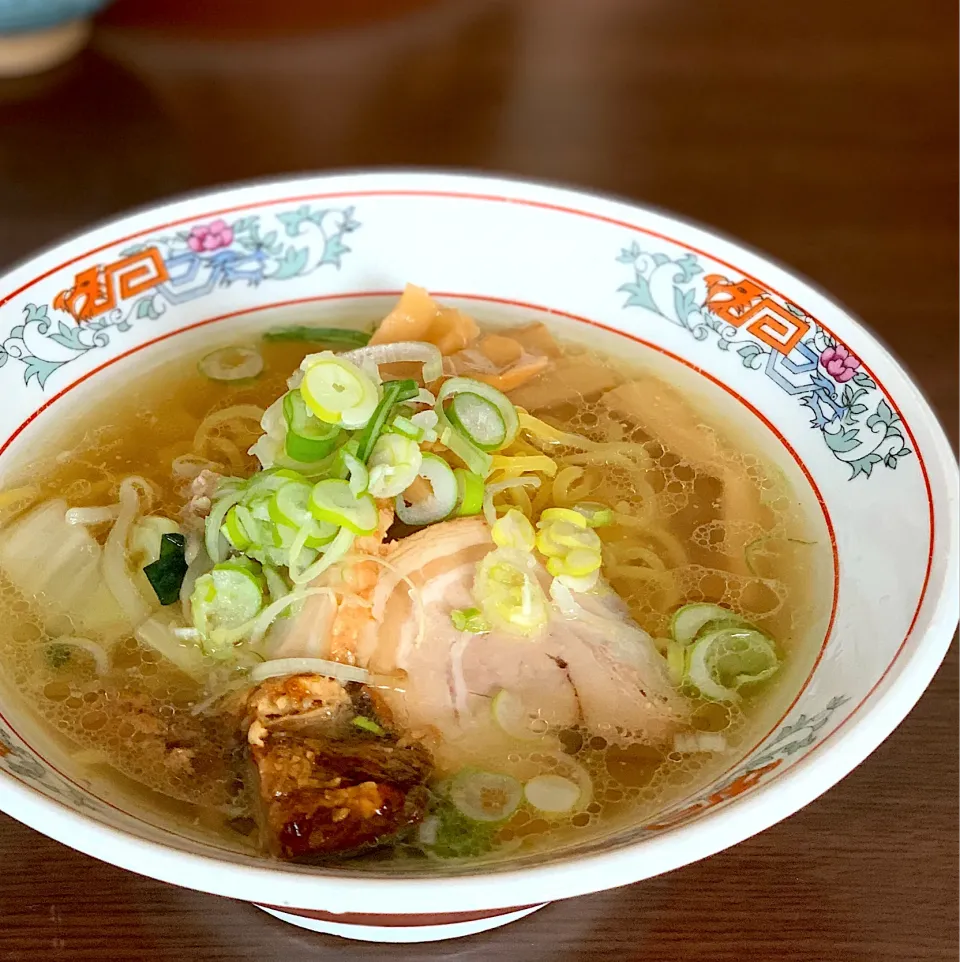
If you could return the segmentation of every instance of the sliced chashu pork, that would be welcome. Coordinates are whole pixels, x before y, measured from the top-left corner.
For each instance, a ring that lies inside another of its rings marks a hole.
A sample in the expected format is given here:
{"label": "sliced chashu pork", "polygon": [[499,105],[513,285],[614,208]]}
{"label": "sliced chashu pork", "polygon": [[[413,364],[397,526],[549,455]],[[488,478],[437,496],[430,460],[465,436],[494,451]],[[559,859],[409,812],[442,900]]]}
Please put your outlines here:
{"label": "sliced chashu pork", "polygon": [[369,639],[374,628],[369,615],[372,594],[378,582],[381,567],[377,560],[384,551],[384,539],[394,519],[392,504],[380,504],[378,529],[373,535],[358,538],[353,547],[350,563],[334,566],[310,586],[321,590],[306,599],[298,617],[282,621],[270,635],[270,658],[305,657],[320,657],[351,664],[357,664],[358,651],[370,649]]}
{"label": "sliced chashu pork", "polygon": [[[401,729],[417,732],[434,729],[446,750],[458,745],[465,750],[492,737],[491,699],[503,688],[516,695],[527,710],[537,713],[550,726],[563,727],[578,724],[596,733],[614,737],[619,729],[658,742],[666,740],[688,715],[688,704],[670,685],[664,665],[648,636],[630,620],[621,601],[612,591],[574,596],[576,603],[565,612],[552,605],[550,619],[539,635],[531,638],[496,630],[477,635],[456,630],[450,616],[455,609],[474,607],[473,584],[477,563],[494,547],[487,524],[478,517],[439,523],[381,548],[376,585],[365,597],[362,623],[354,633],[355,649],[339,657],[369,668],[378,675],[398,678],[396,689],[382,692]],[[292,628],[302,639],[322,625],[317,623]],[[329,639],[311,641],[315,653],[330,653]],[[541,567],[538,574],[546,591],[551,578]]]}

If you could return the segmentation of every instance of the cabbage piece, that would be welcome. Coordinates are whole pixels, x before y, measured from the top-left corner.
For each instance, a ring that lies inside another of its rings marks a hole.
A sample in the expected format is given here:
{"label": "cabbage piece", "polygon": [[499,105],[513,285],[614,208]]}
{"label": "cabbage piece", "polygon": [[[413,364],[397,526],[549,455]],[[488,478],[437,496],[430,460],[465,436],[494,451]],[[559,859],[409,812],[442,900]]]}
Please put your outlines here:
{"label": "cabbage piece", "polygon": [[112,642],[131,634],[133,627],[104,581],[101,568],[103,549],[84,525],[72,525],[66,521],[67,503],[57,499],[45,502],[0,531],[0,572],[27,598],[34,604],[46,627],[52,634],[63,633],[66,619],[72,621],[74,632]]}

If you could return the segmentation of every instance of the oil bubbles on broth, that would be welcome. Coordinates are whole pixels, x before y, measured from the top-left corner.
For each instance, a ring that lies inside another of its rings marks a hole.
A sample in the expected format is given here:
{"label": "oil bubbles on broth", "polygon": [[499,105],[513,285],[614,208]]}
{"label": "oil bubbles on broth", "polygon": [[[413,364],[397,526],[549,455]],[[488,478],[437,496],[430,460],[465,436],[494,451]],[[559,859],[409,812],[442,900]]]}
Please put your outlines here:
{"label": "oil bubbles on broth", "polygon": [[[647,633],[665,662],[677,654],[673,615],[682,605],[718,605],[734,624],[754,626],[777,645],[780,670],[764,684],[745,686],[735,702],[707,698],[689,681],[689,652],[674,679],[689,709],[684,732],[660,738],[615,722],[565,722],[519,739],[501,731],[462,755],[477,772],[505,772],[503,784],[488,780],[472,786],[484,798],[526,787],[496,819],[459,824],[459,842],[437,841],[437,814],[418,813],[419,829],[402,836],[389,852],[399,870],[430,870],[438,857],[461,859],[512,857],[571,845],[628,824],[638,824],[690,793],[735,762],[794,695],[812,662],[825,618],[829,539],[800,473],[781,449],[758,442],[755,427],[719,388],[638,346],[629,364],[570,340],[524,348],[506,370],[546,357],[535,375],[509,388],[508,397],[534,429],[497,453],[492,477],[503,480],[540,469],[535,485],[500,484],[490,503],[499,517],[514,508],[535,523],[545,510],[603,505],[609,521],[595,529],[617,616]],[[114,779],[114,788],[147,810],[218,834],[232,845],[256,844],[258,809],[243,726],[243,691],[222,660],[200,653],[186,672],[129,633],[90,645],[90,614],[58,605],[59,580],[31,599],[0,573],[0,667],[24,702],[67,742],[95,780]],[[201,470],[247,479],[262,467],[247,451],[260,436],[263,411],[288,390],[288,376],[316,346],[283,338],[256,343],[264,368],[256,377],[225,381],[207,378],[197,364],[224,340],[144,370],[134,399],[118,388],[88,395],[68,449],[49,438],[7,474],[0,497],[0,538],[28,508],[59,498],[73,510],[111,510],[82,524],[105,555],[125,479],[135,478],[143,515],[180,520]],[[472,345],[451,354],[470,377],[478,344],[490,347],[487,362],[502,363],[512,349],[500,332],[509,321],[493,317]],[[438,771],[429,791],[457,797],[449,744],[430,745]],[[493,691],[463,691],[461,709],[488,720]],[[575,804],[562,801],[571,784],[578,793]],[[537,467],[547,453],[550,471]]]}

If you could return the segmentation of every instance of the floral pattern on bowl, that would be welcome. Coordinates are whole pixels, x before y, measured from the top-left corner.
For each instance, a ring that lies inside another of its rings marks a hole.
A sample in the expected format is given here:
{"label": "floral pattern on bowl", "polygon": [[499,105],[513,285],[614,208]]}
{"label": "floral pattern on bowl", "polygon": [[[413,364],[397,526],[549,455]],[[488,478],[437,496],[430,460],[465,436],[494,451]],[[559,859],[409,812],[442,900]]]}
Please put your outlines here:
{"label": "floral pattern on bowl", "polygon": [[897,423],[899,419],[870,376],[861,370],[860,360],[796,305],[746,279],[732,281],[721,275],[706,275],[692,251],[673,258],[660,251],[644,251],[636,241],[621,251],[616,261],[633,266],[634,278],[618,288],[628,296],[624,306],[649,311],[689,332],[695,340],[705,341],[713,336],[717,349],[738,353],[744,368],[761,371],[779,390],[810,410],[810,427],[820,431],[832,456],[850,467],[850,479],[870,476],[878,463],[895,470],[900,459],[912,454]]}

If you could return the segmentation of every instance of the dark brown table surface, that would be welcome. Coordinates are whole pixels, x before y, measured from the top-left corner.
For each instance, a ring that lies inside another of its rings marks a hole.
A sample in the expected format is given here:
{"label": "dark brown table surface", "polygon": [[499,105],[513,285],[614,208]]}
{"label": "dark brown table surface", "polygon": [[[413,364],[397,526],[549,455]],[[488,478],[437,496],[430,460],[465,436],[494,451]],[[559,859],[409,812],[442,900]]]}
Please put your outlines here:
{"label": "dark brown table surface", "polygon": [[[199,0],[172,5],[185,12],[208,6],[205,22],[172,29],[173,39],[138,30],[123,5],[97,29],[92,46],[72,63],[44,77],[0,83],[0,266],[125,208],[224,181],[343,166],[406,165],[471,167],[564,181],[619,194],[715,225],[798,269],[863,316],[911,368],[955,439],[957,426],[957,26],[954,0],[552,0],[405,2],[396,6],[421,9],[390,18],[379,4],[272,3]],[[957,646],[906,723],[872,756],[823,798],[759,836],[703,862],[631,887],[556,905],[510,927],[462,941],[406,948],[357,945],[288,927],[248,905],[161,884],[89,859],[0,815],[0,960],[303,960],[317,958],[459,960],[781,960],[893,962],[957,959],[958,835]],[[325,24],[330,7],[358,12],[353,24]]]}

